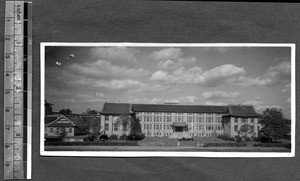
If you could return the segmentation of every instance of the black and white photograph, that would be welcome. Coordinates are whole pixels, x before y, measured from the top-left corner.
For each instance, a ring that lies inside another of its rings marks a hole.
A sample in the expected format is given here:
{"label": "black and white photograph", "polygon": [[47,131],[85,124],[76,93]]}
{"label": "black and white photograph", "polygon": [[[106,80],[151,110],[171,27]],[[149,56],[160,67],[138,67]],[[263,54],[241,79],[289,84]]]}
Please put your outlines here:
{"label": "black and white photograph", "polygon": [[292,157],[295,153],[295,44],[246,44],[152,43],[41,43],[41,125],[40,154],[47,156],[83,156],[134,157],[154,156],[197,157]]}

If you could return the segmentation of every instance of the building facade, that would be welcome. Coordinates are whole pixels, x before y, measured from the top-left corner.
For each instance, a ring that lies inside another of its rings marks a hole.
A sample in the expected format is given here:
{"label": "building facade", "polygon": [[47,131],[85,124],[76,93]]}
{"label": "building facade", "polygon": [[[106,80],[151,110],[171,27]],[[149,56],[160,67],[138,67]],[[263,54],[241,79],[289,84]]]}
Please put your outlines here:
{"label": "building facade", "polygon": [[258,130],[260,126],[258,122],[259,113],[258,115],[252,106],[246,105],[228,105],[226,111],[222,117],[224,131],[224,135],[225,133],[231,137],[239,136],[241,135],[241,131],[240,131],[242,126],[246,126],[247,127],[244,131],[247,137],[257,137],[258,135]]}
{"label": "building facade", "polygon": [[[135,115],[137,119],[139,119],[141,125],[141,129],[145,136],[156,137],[176,137],[180,134],[184,133],[185,136],[194,137],[200,136],[204,137],[207,136],[220,135],[226,133],[234,137],[236,127],[232,124],[227,123],[223,124],[222,120],[233,119],[233,115],[228,113],[228,106],[218,106],[196,105],[185,105],[163,104],[138,104],[116,103],[105,103],[101,115],[101,128],[105,134],[110,135],[114,134],[118,136],[129,133],[129,129],[123,130],[122,125],[116,125],[115,123],[121,115]],[[250,112],[246,112],[243,114],[248,116],[247,118],[250,124],[254,121],[254,130],[257,134],[257,122],[258,115],[254,110],[253,106],[247,106],[252,108],[255,113],[255,116],[251,115],[246,115]],[[239,129],[245,118],[243,115],[237,129]],[[230,129],[227,129],[229,125]]]}

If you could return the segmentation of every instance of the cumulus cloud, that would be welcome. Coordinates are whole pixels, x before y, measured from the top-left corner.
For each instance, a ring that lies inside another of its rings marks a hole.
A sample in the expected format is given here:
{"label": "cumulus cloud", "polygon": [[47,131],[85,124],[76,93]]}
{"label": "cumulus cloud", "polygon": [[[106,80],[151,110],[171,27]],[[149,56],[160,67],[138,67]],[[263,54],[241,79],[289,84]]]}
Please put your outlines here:
{"label": "cumulus cloud", "polygon": [[130,102],[137,103],[154,104],[159,104],[172,103],[185,105],[188,104],[192,104],[196,102],[197,97],[193,96],[182,96],[182,97],[170,99],[164,98],[150,98],[134,99]]}
{"label": "cumulus cloud", "polygon": [[159,62],[157,65],[158,68],[166,70],[174,70],[185,65],[191,64],[197,61],[195,57],[191,57],[187,58],[188,57],[183,57],[183,53],[181,49],[179,48],[166,48],[158,51],[155,51],[150,55],[152,59],[157,60],[159,60]]}
{"label": "cumulus cloud", "polygon": [[157,67],[165,70],[173,70],[183,66],[186,65],[194,63],[196,60],[196,58],[194,57],[190,58],[181,58],[174,60],[169,59],[164,61],[160,61],[157,65]]}
{"label": "cumulus cloud", "polygon": [[91,55],[92,55],[98,59],[115,60],[123,60],[136,62],[136,58],[135,55],[140,51],[133,48],[125,47],[119,47],[113,46],[115,47],[96,47],[91,49],[90,51]]}
{"label": "cumulus cloud", "polygon": [[202,93],[203,97],[207,99],[220,98],[230,98],[237,97],[241,95],[239,92],[232,92],[216,91],[206,91]]}
{"label": "cumulus cloud", "polygon": [[261,76],[254,78],[243,76],[240,77],[235,80],[235,84],[243,86],[250,86],[254,85],[265,86],[274,84],[282,82],[288,82],[290,81],[291,73],[291,63],[288,61],[284,61],[274,66],[272,66],[268,68],[263,76]]}
{"label": "cumulus cloud", "polygon": [[149,71],[142,68],[137,69],[133,69],[122,66],[115,65],[111,64],[111,62],[104,60],[96,60],[98,61],[91,62],[87,62],[82,64],[76,63],[74,63],[66,67],[66,69],[74,73],[93,78],[109,79],[114,78],[128,78],[145,76],[149,74],[150,73]]}
{"label": "cumulus cloud", "polygon": [[150,56],[152,56],[150,57],[156,60],[163,60],[174,59],[172,60],[180,58],[183,54],[182,50],[179,48],[166,48],[158,51],[154,51]]}
{"label": "cumulus cloud", "polygon": [[209,87],[214,87],[219,85],[223,83],[233,77],[244,75],[246,74],[246,71],[242,68],[236,67],[235,65],[229,64],[225,64],[227,65],[222,65],[214,68],[210,70],[203,72],[201,68],[197,66],[186,70],[184,67],[182,67],[176,70],[171,74],[168,73],[161,70],[158,71],[152,74],[150,80],[155,81],[163,81],[171,83],[191,83],[200,84]]}
{"label": "cumulus cloud", "polygon": [[280,109],[283,107],[276,105],[270,105],[266,103],[261,100],[256,100],[252,101],[248,101],[244,102],[244,104],[249,105],[253,105],[255,109],[258,113],[262,113],[265,109],[270,108],[276,108]]}

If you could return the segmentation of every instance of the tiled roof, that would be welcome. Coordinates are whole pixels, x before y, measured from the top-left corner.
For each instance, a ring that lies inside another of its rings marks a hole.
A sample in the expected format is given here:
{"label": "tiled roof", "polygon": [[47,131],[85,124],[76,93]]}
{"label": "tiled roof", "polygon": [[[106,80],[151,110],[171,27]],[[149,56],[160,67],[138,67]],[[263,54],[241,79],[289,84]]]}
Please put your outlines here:
{"label": "tiled roof", "polygon": [[[76,116],[68,115],[69,116],[61,115],[47,115],[45,119],[45,125],[48,127],[72,127],[76,126],[80,127],[84,127],[88,126],[86,124],[80,116]],[[62,118],[66,118],[68,119],[66,120],[71,122],[62,123],[58,123],[58,121]]]}
{"label": "tiled roof", "polygon": [[228,105],[228,109],[227,114],[231,116],[242,116],[240,117],[246,116],[244,117],[249,116],[258,117],[259,115],[255,110],[253,106],[251,105]]}
{"label": "tiled roof", "polygon": [[184,122],[173,122],[175,123],[171,124],[171,126],[180,127],[184,127],[189,126]]}
{"label": "tiled roof", "polygon": [[58,116],[56,115],[46,115],[45,120],[45,125],[50,123],[56,120],[57,118],[58,120]]}
{"label": "tiled roof", "polygon": [[128,114],[130,109],[130,104],[128,103],[105,103],[103,108],[102,112],[99,113],[103,114]]}
{"label": "tiled roof", "polygon": [[184,113],[225,113],[226,109],[226,106],[219,106],[199,105],[178,105],[158,104],[133,104],[132,109],[136,112],[165,112]]}

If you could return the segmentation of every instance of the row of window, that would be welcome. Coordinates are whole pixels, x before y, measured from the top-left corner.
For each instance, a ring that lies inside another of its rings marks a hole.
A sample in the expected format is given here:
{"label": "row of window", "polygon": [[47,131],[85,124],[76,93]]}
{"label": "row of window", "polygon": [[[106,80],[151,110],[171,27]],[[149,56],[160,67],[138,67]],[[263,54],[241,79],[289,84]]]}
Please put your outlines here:
{"label": "row of window", "polygon": [[55,131],[55,133],[60,132],[65,132],[63,131],[67,132],[72,133],[72,128],[68,128],[67,130],[67,128],[57,127],[56,128],[50,127],[50,133],[54,133]]}
{"label": "row of window", "polygon": [[[216,135],[220,135],[223,133],[189,133],[191,137],[192,136],[209,136]],[[148,132],[144,134],[147,136],[169,136],[173,133],[162,133],[158,132],[160,133],[154,133]]]}
{"label": "row of window", "polygon": [[[213,115],[217,116],[221,116],[224,114],[214,113],[173,113],[173,115],[186,115],[184,114],[189,115],[201,116],[208,115],[213,116]],[[144,115],[172,115],[172,113],[160,112],[140,112],[137,114]]]}
{"label": "row of window", "polygon": [[[239,131],[238,126],[239,125],[234,125],[234,131]],[[250,128],[250,130],[254,131],[254,125],[251,125]]]}
{"label": "row of window", "polygon": [[[243,124],[248,123],[248,118],[240,118],[236,117],[234,120],[234,123],[239,123],[239,120],[241,120],[241,123],[245,123]],[[250,118],[250,123],[254,123],[254,118]]]}
{"label": "row of window", "polygon": [[[215,117],[217,118],[211,117],[187,117],[187,122],[200,122],[213,123],[215,121],[217,123],[221,123],[222,118],[220,117]],[[154,118],[153,122],[172,122],[172,117],[168,116],[163,117],[159,116],[154,116],[153,118]],[[186,117],[180,117],[176,116],[175,118],[174,116],[174,122],[184,122],[184,118]],[[152,122],[152,117],[153,116],[144,116],[144,122]],[[138,119],[141,120],[142,120],[142,118],[141,116],[137,116]]]}

